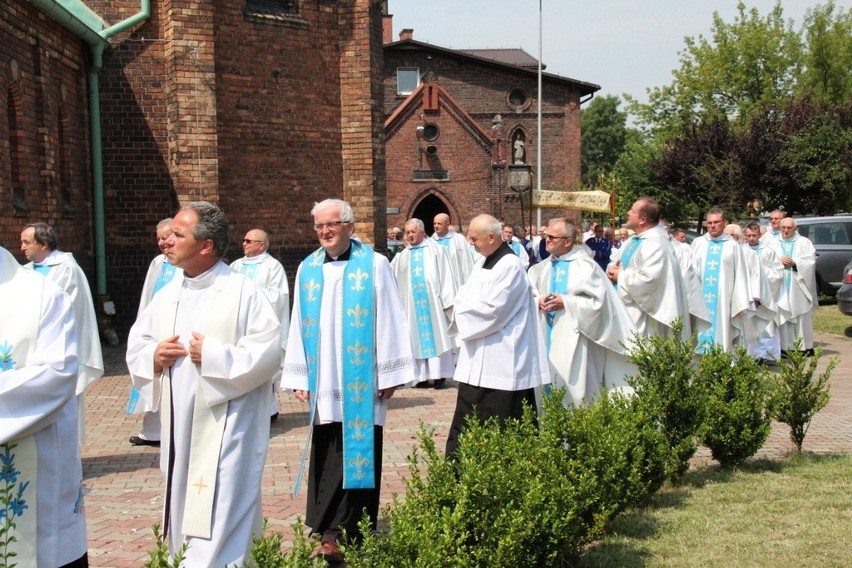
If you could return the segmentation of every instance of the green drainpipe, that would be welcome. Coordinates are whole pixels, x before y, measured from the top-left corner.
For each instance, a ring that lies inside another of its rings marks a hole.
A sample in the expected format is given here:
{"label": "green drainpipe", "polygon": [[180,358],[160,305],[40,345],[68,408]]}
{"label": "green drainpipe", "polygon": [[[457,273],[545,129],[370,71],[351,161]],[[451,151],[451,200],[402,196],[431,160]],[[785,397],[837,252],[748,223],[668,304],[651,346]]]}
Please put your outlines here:
{"label": "green drainpipe", "polygon": [[91,48],[92,60],[88,75],[90,127],[91,145],[93,213],[96,281],[95,292],[99,322],[103,336],[110,345],[116,345],[119,341],[116,333],[112,327],[109,316],[116,312],[107,292],[104,197],[103,174],[103,152],[100,109],[99,73],[102,67],[104,49],[110,38],[149,18],[150,14],[150,0],[140,0],[140,12],[104,30],[104,22],[80,0],[28,0],[34,5],[70,31],[87,42]]}

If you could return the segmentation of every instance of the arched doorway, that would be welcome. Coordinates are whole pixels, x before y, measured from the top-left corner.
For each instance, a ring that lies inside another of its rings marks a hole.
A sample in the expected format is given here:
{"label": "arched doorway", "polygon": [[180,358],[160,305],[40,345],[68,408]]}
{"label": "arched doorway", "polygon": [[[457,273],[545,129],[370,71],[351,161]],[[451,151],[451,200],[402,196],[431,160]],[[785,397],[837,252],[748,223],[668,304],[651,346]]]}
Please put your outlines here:
{"label": "arched doorway", "polygon": [[436,195],[430,193],[421,200],[414,209],[412,217],[422,220],[425,226],[426,232],[429,236],[434,232],[433,225],[434,216],[440,213],[444,213],[449,214],[450,212],[444,201]]}

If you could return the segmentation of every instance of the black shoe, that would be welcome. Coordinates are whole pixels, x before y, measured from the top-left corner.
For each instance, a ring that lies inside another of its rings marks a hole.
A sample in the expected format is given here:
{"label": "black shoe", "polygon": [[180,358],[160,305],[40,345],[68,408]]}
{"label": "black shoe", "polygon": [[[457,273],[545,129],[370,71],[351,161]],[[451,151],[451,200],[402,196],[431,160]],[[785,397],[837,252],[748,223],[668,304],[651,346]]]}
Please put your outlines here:
{"label": "black shoe", "polygon": [[429,381],[423,381],[415,384],[413,388],[422,389],[429,388]]}
{"label": "black shoe", "polygon": [[279,415],[278,411],[270,416],[270,422],[271,424],[277,421]]}
{"label": "black shoe", "polygon": [[160,447],[161,443],[159,440],[150,440],[144,439],[138,436],[132,436],[129,440],[130,443],[135,446],[147,446]]}
{"label": "black shoe", "polygon": [[446,379],[442,378],[443,379],[438,379],[433,381],[433,388],[438,389],[443,389],[446,385]]}

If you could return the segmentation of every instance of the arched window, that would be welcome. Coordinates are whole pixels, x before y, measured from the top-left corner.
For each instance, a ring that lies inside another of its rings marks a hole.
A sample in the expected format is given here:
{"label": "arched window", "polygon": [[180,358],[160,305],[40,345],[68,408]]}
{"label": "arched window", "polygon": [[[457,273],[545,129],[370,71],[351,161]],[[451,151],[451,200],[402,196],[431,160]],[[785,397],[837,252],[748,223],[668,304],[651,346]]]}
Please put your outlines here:
{"label": "arched window", "polygon": [[22,134],[20,130],[20,123],[19,116],[22,109],[22,101],[17,83],[12,83],[9,87],[7,94],[7,111],[9,151],[9,157],[12,192],[12,203],[15,216],[24,217],[29,214],[29,206],[26,199],[26,189],[21,168],[21,164],[24,153]]}

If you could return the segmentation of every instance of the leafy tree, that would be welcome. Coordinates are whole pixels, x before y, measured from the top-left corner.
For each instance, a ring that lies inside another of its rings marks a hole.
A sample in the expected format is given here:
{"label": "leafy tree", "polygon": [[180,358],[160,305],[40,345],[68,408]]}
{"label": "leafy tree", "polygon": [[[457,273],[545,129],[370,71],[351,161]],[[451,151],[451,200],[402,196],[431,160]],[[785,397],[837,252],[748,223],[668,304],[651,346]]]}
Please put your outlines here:
{"label": "leafy tree", "polygon": [[583,177],[586,182],[592,185],[596,184],[601,175],[611,172],[624,148],[627,136],[626,118],[627,114],[618,110],[621,100],[616,96],[609,95],[594,98],[588,106],[582,112],[581,118],[582,122],[582,153],[581,160]]}
{"label": "leafy tree", "polygon": [[684,129],[682,133],[674,137],[666,144],[659,157],[650,164],[661,182],[674,196],[691,203],[693,217],[701,218],[706,210],[713,206],[718,206],[732,212],[743,210],[748,196],[742,189],[742,175],[741,164],[737,155],[738,141],[728,120],[723,117],[700,122]]}
{"label": "leafy tree", "polygon": [[718,13],[714,13],[710,39],[703,36],[685,38],[686,48],[680,52],[680,68],[673,70],[674,81],[670,85],[649,90],[649,104],[640,104],[632,99],[630,110],[637,114],[641,122],[666,138],[680,131],[682,125],[693,124],[700,120],[719,120],[725,118],[746,121],[757,108],[784,100],[789,96],[802,72],[802,43],[800,33],[792,29],[792,22],[785,21],[780,1],[763,19],[755,7],[749,10],[741,1],[738,5],[738,14],[733,23],[726,23]]}
{"label": "leafy tree", "polygon": [[844,103],[852,99],[852,9],[837,8],[832,0],[826,4],[816,6],[806,12],[804,27],[804,41],[806,45],[804,64],[805,70],[797,90],[800,97],[808,96],[820,102],[835,103]]}
{"label": "leafy tree", "polygon": [[741,185],[750,197],[761,196],[767,209],[780,207],[791,213],[811,213],[828,214],[852,208],[852,104],[819,104],[808,98],[765,109],[751,120],[748,130],[739,137],[738,150],[744,177]]}

